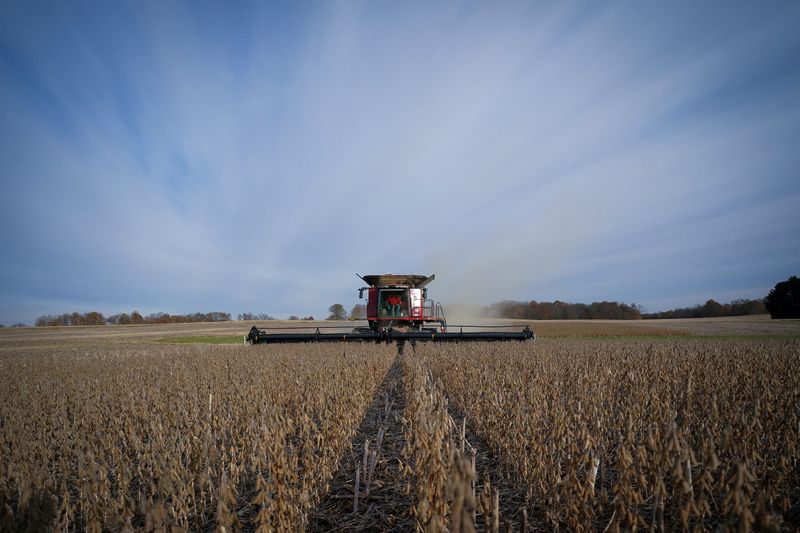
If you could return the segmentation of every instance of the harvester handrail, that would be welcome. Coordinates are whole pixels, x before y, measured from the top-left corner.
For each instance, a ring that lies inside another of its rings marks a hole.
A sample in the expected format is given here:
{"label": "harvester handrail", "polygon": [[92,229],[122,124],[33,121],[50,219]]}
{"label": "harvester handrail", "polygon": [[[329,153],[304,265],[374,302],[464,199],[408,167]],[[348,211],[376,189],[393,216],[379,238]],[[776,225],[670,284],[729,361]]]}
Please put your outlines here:
{"label": "harvester handrail", "polygon": [[494,328],[513,328],[526,327],[530,325],[526,324],[516,324],[494,325],[478,325],[456,324],[448,324],[448,328],[479,328],[483,329]]}
{"label": "harvester handrail", "polygon": [[265,327],[260,327],[257,329],[264,330],[300,330],[309,329],[313,330],[324,329],[337,329],[352,328],[354,323],[362,322],[366,322],[366,320],[362,320],[358,321],[347,321],[351,323],[337,326],[333,325],[327,326],[289,326],[283,327],[279,326]]}

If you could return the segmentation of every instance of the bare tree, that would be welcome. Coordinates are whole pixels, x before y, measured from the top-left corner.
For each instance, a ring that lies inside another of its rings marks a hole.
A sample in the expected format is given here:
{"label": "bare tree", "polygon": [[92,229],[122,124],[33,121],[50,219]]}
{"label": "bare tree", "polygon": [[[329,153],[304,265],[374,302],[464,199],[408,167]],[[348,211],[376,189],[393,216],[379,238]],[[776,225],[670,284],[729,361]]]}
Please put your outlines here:
{"label": "bare tree", "polygon": [[329,307],[329,311],[330,315],[327,320],[347,320],[347,314],[342,304],[334,304]]}
{"label": "bare tree", "polygon": [[366,306],[363,304],[357,304],[353,306],[350,315],[350,320],[360,320],[366,318]]}

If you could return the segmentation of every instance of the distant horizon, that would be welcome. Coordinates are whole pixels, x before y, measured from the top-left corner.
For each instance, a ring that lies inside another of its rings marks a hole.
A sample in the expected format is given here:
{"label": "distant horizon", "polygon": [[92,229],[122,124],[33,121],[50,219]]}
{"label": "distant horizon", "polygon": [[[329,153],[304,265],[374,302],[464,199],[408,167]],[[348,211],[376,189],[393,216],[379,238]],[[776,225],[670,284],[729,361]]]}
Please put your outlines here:
{"label": "distant horizon", "polygon": [[[50,313],[43,313],[31,318],[30,321],[18,320],[7,323],[0,323],[4,327],[10,327],[15,324],[23,323],[27,326],[34,326],[36,320],[43,316],[56,316],[75,313],[84,314],[92,312],[99,312],[107,319],[112,316],[137,312],[146,317],[160,313],[164,313],[174,316],[183,316],[198,313],[220,312],[230,314],[232,322],[240,314],[249,313],[271,315],[273,320],[289,321],[291,316],[295,316],[302,320],[306,317],[313,316],[315,320],[325,320],[328,315],[327,311],[319,315],[312,313],[292,313],[279,316],[264,310],[255,310],[230,312],[223,309],[201,309],[183,312],[161,310],[144,312],[136,308],[126,310],[107,312],[97,309],[73,310]],[[676,310],[684,308],[691,308],[704,305],[708,300],[691,305],[653,311],[643,309],[635,302],[625,302],[618,300],[597,300],[589,302],[570,301],[559,299],[549,300],[522,299],[518,300],[512,299],[510,300],[503,300],[486,304],[442,303],[445,310],[457,308],[478,310],[484,310],[492,305],[507,302],[527,303],[533,301],[541,303],[550,303],[558,301],[569,304],[588,305],[598,302],[614,302],[627,305],[637,305],[643,314],[650,314]],[[763,300],[767,295],[760,298],[736,298],[726,301],[709,298],[721,304],[729,304],[738,300]],[[358,302],[349,305],[342,303],[349,316],[352,309]]]}

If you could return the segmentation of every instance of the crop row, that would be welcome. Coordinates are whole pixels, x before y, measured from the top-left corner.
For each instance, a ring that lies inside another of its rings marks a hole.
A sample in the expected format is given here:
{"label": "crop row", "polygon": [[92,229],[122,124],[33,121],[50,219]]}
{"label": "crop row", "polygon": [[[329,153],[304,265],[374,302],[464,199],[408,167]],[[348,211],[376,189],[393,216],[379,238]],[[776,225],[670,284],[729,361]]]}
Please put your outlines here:
{"label": "crop row", "polygon": [[201,530],[214,523],[226,529],[295,530],[302,528],[310,511],[323,495],[343,453],[394,356],[392,348],[305,346],[255,349],[240,347],[168,347],[15,359],[3,365],[0,405],[0,509],[4,509],[0,529],[43,529],[54,524],[58,530],[122,530],[143,529]]}
{"label": "crop row", "polygon": [[408,526],[428,531],[497,531],[504,528],[586,530],[750,529],[771,530],[797,527],[800,478],[800,343],[795,340],[545,340],[530,343],[419,345],[397,357],[394,346],[129,346],[103,352],[77,349],[4,357],[0,375],[0,529],[113,530],[288,530]]}
{"label": "crop row", "polygon": [[457,408],[506,467],[507,477],[518,478],[527,492],[526,509],[550,528],[626,530],[641,528],[727,528],[771,530],[797,523],[797,505],[800,493],[800,344],[796,341],[688,341],[658,342],[539,341],[510,350],[506,345],[418,346],[419,363],[429,367]]}

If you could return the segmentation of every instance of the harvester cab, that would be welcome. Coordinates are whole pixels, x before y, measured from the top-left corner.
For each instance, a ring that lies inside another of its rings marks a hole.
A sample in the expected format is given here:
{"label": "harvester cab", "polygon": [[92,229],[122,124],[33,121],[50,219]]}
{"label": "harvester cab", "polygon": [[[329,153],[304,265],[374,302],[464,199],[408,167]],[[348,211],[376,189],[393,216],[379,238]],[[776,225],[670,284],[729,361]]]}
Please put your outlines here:
{"label": "harvester cab", "polygon": [[366,311],[369,329],[376,331],[392,328],[405,331],[425,331],[446,333],[446,321],[443,308],[440,303],[427,298],[427,284],[434,280],[435,276],[405,275],[378,275],[358,276],[368,285],[358,290],[360,298],[366,291],[367,297]]}
{"label": "harvester cab", "polygon": [[[464,325],[448,326],[441,303],[428,298],[427,285],[434,280],[435,275],[398,275],[390,274],[361,276],[356,274],[367,285],[359,289],[359,299],[367,295],[366,312],[368,325],[354,328],[344,328],[340,326],[331,326],[280,328],[259,328],[254,325],[244,339],[246,344],[322,342],[396,342],[401,348],[404,342],[444,342],[529,340],[536,338],[529,326],[489,325]],[[328,332],[336,329],[349,329],[345,332]],[[490,331],[493,329],[503,329],[507,331]]]}

